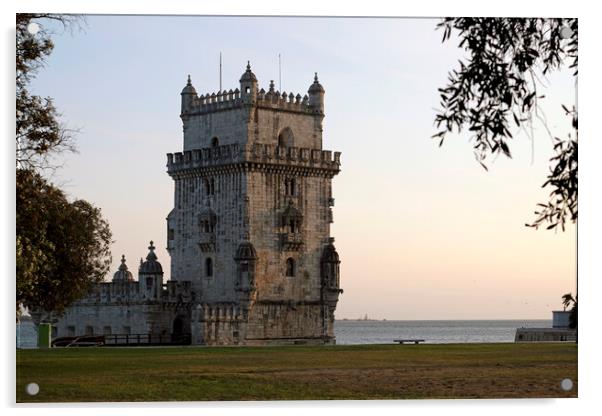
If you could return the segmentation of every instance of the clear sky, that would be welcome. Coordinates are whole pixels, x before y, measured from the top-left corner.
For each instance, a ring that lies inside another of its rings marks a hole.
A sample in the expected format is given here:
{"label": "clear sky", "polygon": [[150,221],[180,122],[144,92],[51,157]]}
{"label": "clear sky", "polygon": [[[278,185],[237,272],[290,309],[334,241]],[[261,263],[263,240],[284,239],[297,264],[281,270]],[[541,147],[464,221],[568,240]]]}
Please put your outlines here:
{"label": "clear sky", "polygon": [[[533,220],[535,203],[546,201],[547,191],[539,189],[546,176],[552,149],[550,138],[541,124],[533,123],[534,142],[521,132],[512,143],[513,159],[497,158],[486,173],[474,159],[467,134],[452,137],[440,148],[429,137],[436,132],[433,122],[439,102],[437,88],[445,84],[447,73],[463,55],[455,41],[443,44],[434,19],[166,17],[88,16],[84,29],[55,33],[55,50],[33,84],[32,92],[53,97],[68,127],[81,129],[77,137],[78,153],[59,160],[65,165],[52,178],[73,197],[84,198],[101,208],[114,234],[112,274],[124,253],[134,274],[151,238],[159,248],[157,255],[168,272],[165,217],[173,206],[173,182],[165,172],[166,153],[182,150],[179,94],[189,73],[199,94],[219,90],[219,52],[223,54],[223,87],[235,89],[248,59],[263,88],[273,79],[278,83],[278,54],[282,54],[282,90],[305,94],[316,70],[326,91],[324,148],[342,152],[342,172],[334,179],[333,194],[336,200],[332,230],[341,259],[341,285],[344,290],[337,309],[337,318],[364,316],[392,319],[550,318],[552,309],[561,308],[561,295],[576,288],[576,232],[572,225],[564,233],[526,228],[524,224]],[[574,79],[566,72],[549,75],[543,108],[552,133],[563,137],[572,132],[560,105],[572,106],[575,99]]]}

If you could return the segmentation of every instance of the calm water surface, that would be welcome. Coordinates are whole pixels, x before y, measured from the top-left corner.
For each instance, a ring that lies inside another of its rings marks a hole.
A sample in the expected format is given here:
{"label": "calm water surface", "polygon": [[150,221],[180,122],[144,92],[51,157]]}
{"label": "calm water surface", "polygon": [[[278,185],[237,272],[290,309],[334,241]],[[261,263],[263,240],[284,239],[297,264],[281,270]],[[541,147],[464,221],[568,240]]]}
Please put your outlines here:
{"label": "calm water surface", "polygon": [[[394,339],[423,339],[428,343],[470,343],[493,342],[513,342],[516,329],[520,327],[552,327],[552,320],[471,320],[415,321],[337,320],[335,324],[335,333],[337,344],[341,345],[358,344],[371,344],[392,343]],[[25,321],[17,327],[17,347],[24,348],[37,348],[37,333],[32,321]]]}
{"label": "calm water surface", "polygon": [[428,343],[466,343],[499,342],[513,342],[516,330],[520,327],[552,327],[552,320],[440,320],[384,321],[366,320],[336,320],[335,325],[335,333],[337,344],[369,344],[390,343],[395,339],[423,339]]}

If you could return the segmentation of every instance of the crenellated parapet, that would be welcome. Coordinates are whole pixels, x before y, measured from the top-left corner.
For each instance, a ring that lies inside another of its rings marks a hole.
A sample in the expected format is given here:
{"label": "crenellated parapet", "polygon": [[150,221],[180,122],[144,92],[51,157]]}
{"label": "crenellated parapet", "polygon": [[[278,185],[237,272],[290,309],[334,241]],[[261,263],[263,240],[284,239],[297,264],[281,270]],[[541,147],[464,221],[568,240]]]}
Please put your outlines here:
{"label": "crenellated parapet", "polygon": [[289,112],[301,113],[320,117],[324,117],[324,89],[318,81],[317,74],[305,95],[277,91],[273,79],[270,83],[268,91],[259,88],[257,78],[248,65],[240,80],[240,88],[221,91],[198,95],[189,76],[188,81],[181,93],[182,98],[181,115],[184,118],[190,115],[206,114],[226,110],[251,106]]}
{"label": "crenellated parapet", "polygon": [[243,107],[243,102],[240,91],[238,88],[234,90],[213,92],[205,95],[195,96],[191,97],[189,104],[183,109],[182,114],[200,114],[209,113]]}
{"label": "crenellated parapet", "polygon": [[[310,103],[309,97],[306,93],[303,97],[298,93],[296,94],[277,91],[266,91],[262,88],[257,94],[254,104],[260,108],[307,114],[315,114],[320,111]],[[238,88],[234,90],[224,91],[220,91],[192,97],[189,104],[182,112],[183,115],[204,114],[233,109],[242,108],[245,102],[242,100],[240,91]]]}
{"label": "crenellated parapet", "polygon": [[307,94],[302,97],[299,93],[297,94],[289,93],[270,90],[266,92],[263,88],[258,91],[256,105],[261,108],[273,109],[274,110],[294,112],[309,114],[314,114],[317,109],[309,104],[309,97]]}
{"label": "crenellated parapet", "polygon": [[331,172],[335,175],[340,169],[340,152],[335,152],[328,150],[277,146],[269,144],[256,143],[251,145],[232,144],[215,147],[198,149],[187,151],[167,154],[167,169],[169,174],[173,176],[177,174],[230,165],[240,165],[247,168],[257,168],[259,163],[272,166],[319,169]]}

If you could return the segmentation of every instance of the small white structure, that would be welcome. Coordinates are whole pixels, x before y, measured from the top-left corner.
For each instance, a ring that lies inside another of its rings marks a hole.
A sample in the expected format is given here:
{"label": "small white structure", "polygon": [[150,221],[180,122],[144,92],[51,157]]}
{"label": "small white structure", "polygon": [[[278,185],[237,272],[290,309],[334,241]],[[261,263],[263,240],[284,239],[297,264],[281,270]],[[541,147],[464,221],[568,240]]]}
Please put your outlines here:
{"label": "small white structure", "polygon": [[553,311],[553,321],[552,328],[517,328],[515,336],[515,342],[563,342],[567,341],[576,342],[577,338],[576,329],[569,327],[570,319],[569,319],[571,311]]}
{"label": "small white structure", "polygon": [[555,328],[565,328],[563,329],[569,328],[570,320],[570,316],[571,312],[569,311],[553,311],[553,322],[552,327]]}

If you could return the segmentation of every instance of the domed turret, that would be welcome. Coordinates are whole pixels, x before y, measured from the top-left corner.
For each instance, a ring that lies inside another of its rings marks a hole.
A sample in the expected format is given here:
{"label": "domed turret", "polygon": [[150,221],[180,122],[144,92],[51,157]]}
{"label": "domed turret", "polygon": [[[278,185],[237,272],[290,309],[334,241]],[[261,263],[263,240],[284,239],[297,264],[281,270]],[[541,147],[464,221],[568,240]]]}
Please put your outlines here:
{"label": "domed turret", "polygon": [[240,80],[241,83],[250,82],[257,82],[257,79],[255,75],[252,71],[250,65],[250,61],[248,61],[246,68],[246,70],[241,77]]}
{"label": "domed turret", "polygon": [[190,110],[193,104],[194,98],[197,98],[197,93],[193,85],[192,85],[190,76],[189,74],[186,86],[183,89],[181,93],[181,113],[184,113]]}
{"label": "domed turret", "polygon": [[139,274],[139,278],[140,292],[148,299],[156,299],[160,298],[163,285],[163,272],[161,264],[157,261],[157,257],[154,252],[155,248],[152,241],[150,241],[149,252],[146,258],[146,261],[141,261],[138,274]]}
{"label": "domed turret", "polygon": [[253,260],[257,260],[258,256],[256,251],[252,243],[248,241],[243,241],[238,247],[234,259],[236,261],[247,260],[245,261]]}
{"label": "domed turret", "polygon": [[334,246],[334,238],[329,238],[329,242],[327,246],[325,246],[322,253],[321,264],[322,286],[327,292],[326,297],[332,301],[338,300],[338,295],[343,292],[339,287],[339,269],[340,261],[339,256]]}
{"label": "domed turret", "polygon": [[139,271],[139,275],[150,275],[148,274],[156,275],[158,274],[163,275],[162,265],[157,261],[157,257],[154,251],[155,249],[154,244],[153,246],[153,241],[150,241],[149,252],[147,256],[145,261],[140,264]]}
{"label": "domed turret", "polygon": [[317,73],[315,73],[314,81],[311,85],[308,90],[309,98],[309,105],[313,107],[317,111],[321,113],[325,112],[324,111],[324,95],[325,91],[322,85],[319,83]]}
{"label": "domed turret", "polygon": [[321,261],[323,262],[321,263],[331,263],[338,264],[340,263],[339,256],[334,246],[334,238],[330,238],[329,240],[329,244],[324,248]]}
{"label": "domed turret", "polygon": [[240,79],[241,91],[241,95],[243,102],[247,103],[251,103],[256,100],[257,92],[257,79],[254,73],[251,71],[250,62],[248,61],[247,65],[246,70],[243,74]]}
{"label": "domed turret", "polygon": [[124,255],[122,255],[121,261],[121,265],[120,265],[118,270],[114,275],[112,281],[115,282],[133,282],[134,280],[133,276],[131,272],[130,273],[126,264],[126,260]]}

